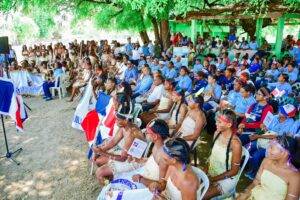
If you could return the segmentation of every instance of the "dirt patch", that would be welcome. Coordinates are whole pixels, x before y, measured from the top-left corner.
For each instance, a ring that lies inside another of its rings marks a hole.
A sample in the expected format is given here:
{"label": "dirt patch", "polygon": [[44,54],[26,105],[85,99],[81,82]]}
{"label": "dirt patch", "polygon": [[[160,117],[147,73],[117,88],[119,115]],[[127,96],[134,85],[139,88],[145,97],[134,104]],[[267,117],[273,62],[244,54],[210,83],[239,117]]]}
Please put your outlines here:
{"label": "dirt patch", "polygon": [[[33,98],[24,98],[25,102],[32,108],[32,112],[29,111],[30,118],[25,122],[25,133],[17,132],[13,123],[9,118],[5,119],[5,123],[9,144],[11,150],[22,147],[23,150],[16,159],[22,163],[19,166],[5,159],[0,159],[0,199],[76,199],[80,200],[85,199],[96,199],[100,189],[94,176],[89,175],[90,166],[86,156],[88,146],[83,133],[72,128],[71,124],[74,111],[73,106],[64,99],[46,102],[39,97]],[[2,128],[0,126],[0,154],[6,153]]]}

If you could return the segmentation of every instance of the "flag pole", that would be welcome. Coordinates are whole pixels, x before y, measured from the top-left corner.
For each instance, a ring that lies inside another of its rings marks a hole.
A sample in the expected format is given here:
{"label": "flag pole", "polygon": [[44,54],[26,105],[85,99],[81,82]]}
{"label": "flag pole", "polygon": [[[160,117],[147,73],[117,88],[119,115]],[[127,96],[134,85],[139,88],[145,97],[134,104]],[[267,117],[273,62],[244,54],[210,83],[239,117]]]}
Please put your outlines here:
{"label": "flag pole", "polygon": [[[93,147],[96,143],[99,130],[100,124],[98,124],[96,131],[96,133],[92,146]],[[93,152],[91,166],[90,171],[90,175],[93,175],[94,164],[93,157],[94,159],[94,154]]]}
{"label": "flag pole", "polygon": [[11,152],[9,150],[8,143],[7,139],[5,126],[4,122],[4,118],[2,114],[1,115],[2,129],[3,131],[5,143],[6,149],[6,154],[0,157],[0,159],[2,158],[6,158],[11,160],[18,165],[20,165],[20,162],[17,161],[13,158],[14,154],[18,154],[19,153],[24,149],[20,148],[16,150],[17,151]]}

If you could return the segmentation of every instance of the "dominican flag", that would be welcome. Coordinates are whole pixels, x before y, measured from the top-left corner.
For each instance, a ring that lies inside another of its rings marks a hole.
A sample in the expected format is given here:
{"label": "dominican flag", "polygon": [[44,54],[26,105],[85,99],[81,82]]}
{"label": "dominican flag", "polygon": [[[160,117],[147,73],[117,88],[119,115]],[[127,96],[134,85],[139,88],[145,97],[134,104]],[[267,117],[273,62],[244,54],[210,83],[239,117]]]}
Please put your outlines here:
{"label": "dominican flag", "polygon": [[87,115],[89,111],[90,101],[92,94],[93,89],[92,86],[91,81],[90,81],[87,86],[83,96],[75,111],[72,123],[72,127],[76,129],[82,130],[83,131],[81,124],[83,120]]}
{"label": "dominican flag", "polygon": [[22,96],[17,94],[14,85],[11,80],[2,78],[0,78],[0,114],[7,115],[8,115],[14,120],[16,124],[16,128],[21,131],[23,131],[23,123],[28,117],[23,101]]}
{"label": "dominican flag", "polygon": [[115,111],[112,98],[108,95],[102,92],[100,92],[98,96],[98,98],[95,109],[87,113],[81,124],[81,126],[85,133],[87,141],[88,141],[90,147],[88,155],[89,159],[92,155],[92,151],[91,149],[93,145],[97,145],[101,144],[104,139],[108,138],[113,136],[113,131],[116,119],[115,116]]}

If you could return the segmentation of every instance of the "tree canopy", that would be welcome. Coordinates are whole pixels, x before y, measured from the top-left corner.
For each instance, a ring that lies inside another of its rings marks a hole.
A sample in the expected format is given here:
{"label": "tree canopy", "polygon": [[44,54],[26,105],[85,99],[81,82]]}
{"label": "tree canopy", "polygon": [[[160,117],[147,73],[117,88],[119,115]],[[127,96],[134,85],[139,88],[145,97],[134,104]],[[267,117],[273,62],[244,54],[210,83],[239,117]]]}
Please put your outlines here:
{"label": "tree canopy", "polygon": [[[267,13],[271,10],[280,11],[293,11],[297,12],[300,8],[300,0],[205,0],[2,0],[0,3],[0,11],[7,12],[18,10],[33,18],[39,28],[39,37],[47,37],[51,29],[55,24],[54,17],[64,12],[68,12],[74,14],[74,25],[84,19],[92,20],[98,28],[108,29],[127,30],[135,31],[140,33],[141,39],[145,42],[150,41],[146,30],[153,30],[155,35],[155,40],[161,43],[163,47],[167,47],[170,35],[169,24],[169,19],[189,20],[204,15],[208,15],[219,16],[219,20],[224,16],[248,15],[254,17],[258,15],[263,15]],[[241,19],[240,22],[245,24],[244,29],[248,32],[253,32],[253,30],[247,30],[247,27],[255,25],[255,18],[252,19]]]}

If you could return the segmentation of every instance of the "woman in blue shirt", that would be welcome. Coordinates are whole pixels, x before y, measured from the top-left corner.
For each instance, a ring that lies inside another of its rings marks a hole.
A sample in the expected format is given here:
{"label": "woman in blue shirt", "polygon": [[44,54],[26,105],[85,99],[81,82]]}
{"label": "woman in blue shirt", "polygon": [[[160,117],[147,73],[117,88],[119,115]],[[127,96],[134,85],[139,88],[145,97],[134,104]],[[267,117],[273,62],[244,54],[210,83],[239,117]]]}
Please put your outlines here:
{"label": "woman in blue shirt", "polygon": [[252,85],[248,84],[245,84],[240,90],[241,95],[239,99],[237,99],[236,103],[235,101],[234,110],[237,116],[241,118],[245,116],[246,111],[247,111],[249,106],[250,106],[256,102],[255,98],[253,97],[253,93],[254,89]]}
{"label": "woman in blue shirt", "polygon": [[133,97],[134,98],[141,95],[145,94],[150,88],[153,82],[153,79],[150,74],[150,69],[148,65],[149,64],[145,64],[143,68],[142,69],[142,73],[140,77],[137,81],[136,86],[134,90]]}
{"label": "woman in blue shirt", "polygon": [[203,106],[203,109],[206,111],[217,108],[219,100],[220,100],[222,94],[222,90],[221,86],[217,84],[217,76],[215,75],[209,75],[208,80],[208,85],[205,87],[204,92],[204,100],[205,102]]}
{"label": "woman in blue shirt", "polygon": [[189,69],[188,71],[187,67],[183,66],[184,67],[181,67],[180,71],[180,75],[177,79],[176,77],[176,81],[178,81],[176,90],[183,90],[189,92],[191,92],[192,88],[192,81],[188,74],[189,74]]}
{"label": "woman in blue shirt", "polygon": [[288,75],[286,74],[281,74],[278,78],[278,82],[273,83],[269,83],[268,86],[268,88],[272,91],[276,88],[280,91],[285,91],[285,95],[287,95],[291,93],[292,92],[292,88],[290,84],[288,83],[289,79]]}
{"label": "woman in blue shirt", "polygon": [[168,64],[168,69],[166,70],[164,75],[166,79],[175,79],[177,76],[177,72],[174,67],[174,64],[171,60]]}

